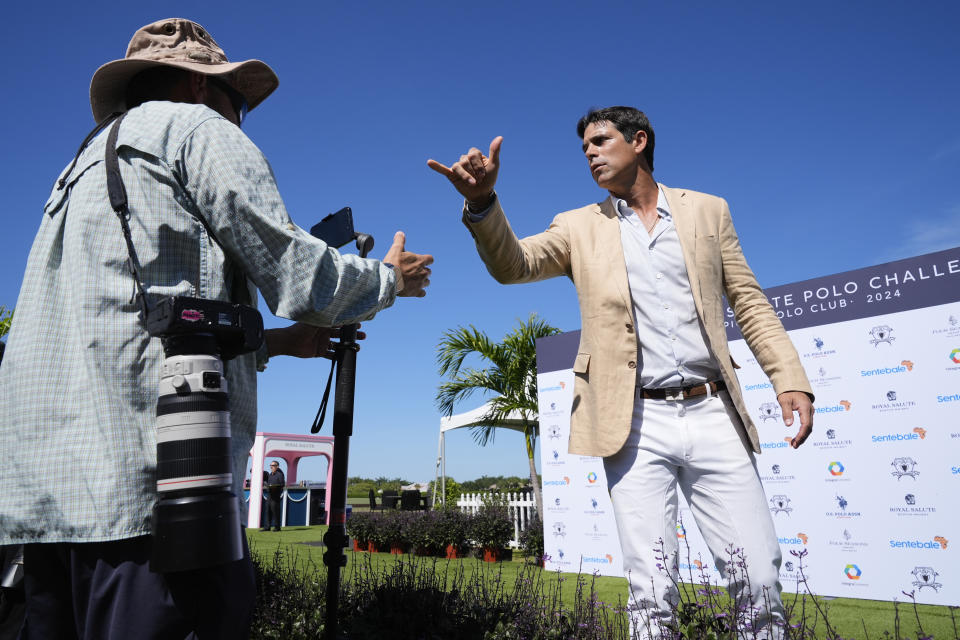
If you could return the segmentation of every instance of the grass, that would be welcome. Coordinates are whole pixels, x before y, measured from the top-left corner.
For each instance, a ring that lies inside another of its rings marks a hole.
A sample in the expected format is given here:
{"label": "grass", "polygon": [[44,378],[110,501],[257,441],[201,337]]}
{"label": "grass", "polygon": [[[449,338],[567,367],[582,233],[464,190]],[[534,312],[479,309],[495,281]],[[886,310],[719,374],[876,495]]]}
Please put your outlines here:
{"label": "grass", "polygon": [[[821,598],[784,593],[783,600],[788,610],[793,607],[795,617],[805,610],[808,624],[816,619],[816,637],[827,637],[821,611],[826,610],[832,628],[840,637],[862,640],[911,637],[958,638],[950,607],[927,605],[898,604],[882,601],[837,598],[826,601]],[[324,547],[314,545],[321,540],[326,526],[288,527],[277,533],[247,529],[252,553],[262,561],[267,561],[279,550],[285,557],[293,559],[299,569],[305,572],[324,572],[322,557]],[[578,581],[588,592],[592,586],[598,600],[616,607],[622,604],[626,590],[626,580],[622,578],[557,573],[544,576],[544,580],[557,585],[562,603],[571,610],[576,606]],[[493,567],[476,559],[451,560],[430,559],[438,573],[451,573],[460,564],[471,575],[496,570],[505,585],[514,585],[527,560],[515,553],[513,560],[500,563]],[[347,565],[342,574],[347,580],[354,570],[362,567],[381,572],[391,571],[400,557],[384,553],[357,553],[347,550]],[[893,635],[896,626],[900,634]]]}

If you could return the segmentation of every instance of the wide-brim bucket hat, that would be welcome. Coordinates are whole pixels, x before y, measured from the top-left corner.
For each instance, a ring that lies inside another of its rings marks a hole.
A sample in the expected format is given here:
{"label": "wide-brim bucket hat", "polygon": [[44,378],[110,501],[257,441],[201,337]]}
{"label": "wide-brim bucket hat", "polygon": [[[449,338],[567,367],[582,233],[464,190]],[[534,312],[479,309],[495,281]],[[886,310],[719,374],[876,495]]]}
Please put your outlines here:
{"label": "wide-brim bucket hat", "polygon": [[98,123],[111,114],[127,110],[126,89],[131,79],[141,71],[158,66],[169,66],[220,78],[242,94],[251,110],[265,100],[280,84],[274,71],[262,61],[253,59],[240,62],[229,62],[224,52],[208,32],[200,25],[187,19],[173,18],[152,23],[137,30],[130,42],[125,58],[105,63],[95,73],[91,81],[90,98],[94,118]]}

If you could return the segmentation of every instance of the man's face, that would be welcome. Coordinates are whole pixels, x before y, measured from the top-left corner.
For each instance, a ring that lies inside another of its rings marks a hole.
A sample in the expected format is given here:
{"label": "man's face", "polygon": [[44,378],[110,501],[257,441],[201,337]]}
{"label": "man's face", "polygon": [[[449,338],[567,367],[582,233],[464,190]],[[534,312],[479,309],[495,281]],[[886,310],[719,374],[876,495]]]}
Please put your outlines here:
{"label": "man's face", "polygon": [[272,463],[271,462],[270,467],[271,472],[276,472],[279,468],[278,464],[276,463]]}
{"label": "man's face", "polygon": [[639,132],[632,141],[627,141],[614,125],[608,122],[589,123],[584,132],[582,148],[590,166],[591,175],[601,188],[612,190],[627,187],[635,182],[638,169],[642,162],[642,151],[646,142],[645,132]]}

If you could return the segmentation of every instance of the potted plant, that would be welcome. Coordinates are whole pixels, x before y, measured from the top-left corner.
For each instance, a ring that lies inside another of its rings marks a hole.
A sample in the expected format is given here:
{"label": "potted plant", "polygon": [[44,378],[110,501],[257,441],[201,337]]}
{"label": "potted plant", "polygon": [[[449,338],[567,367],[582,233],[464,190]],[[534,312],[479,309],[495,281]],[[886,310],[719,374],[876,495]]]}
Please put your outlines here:
{"label": "potted plant", "polygon": [[406,553],[409,545],[408,531],[410,521],[409,512],[397,511],[391,513],[384,520],[384,533],[390,553],[398,555]]}
{"label": "potted plant", "polygon": [[350,519],[346,521],[346,531],[353,539],[353,547],[354,551],[367,551],[368,549],[370,526],[371,513],[362,512],[353,514]]}
{"label": "potted plant", "polygon": [[446,558],[452,559],[465,557],[469,548],[468,516],[455,508],[446,507],[438,513],[437,535],[439,544],[445,551]]}
{"label": "potted plant", "polygon": [[415,554],[421,556],[439,555],[445,546],[438,512],[432,511],[419,513],[412,513],[407,523],[407,538]]}
{"label": "potted plant", "polygon": [[525,553],[528,561],[536,564],[542,568],[544,565],[544,547],[543,524],[538,515],[534,516],[528,523],[527,527],[520,535],[518,540],[519,546]]}
{"label": "potted plant", "polygon": [[471,519],[470,536],[483,553],[483,559],[488,562],[500,561],[507,558],[508,552],[506,546],[512,537],[514,528],[506,507],[498,505],[486,505]]}

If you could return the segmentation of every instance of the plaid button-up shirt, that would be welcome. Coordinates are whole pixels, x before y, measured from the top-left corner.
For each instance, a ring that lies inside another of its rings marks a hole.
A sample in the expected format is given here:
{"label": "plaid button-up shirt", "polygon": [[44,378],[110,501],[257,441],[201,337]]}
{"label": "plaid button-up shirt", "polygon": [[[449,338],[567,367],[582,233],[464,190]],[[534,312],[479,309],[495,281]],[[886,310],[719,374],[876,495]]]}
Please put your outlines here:
{"label": "plaid button-up shirt", "polygon": [[[156,404],[161,348],[159,339],[150,339],[140,320],[120,225],[108,202],[104,164],[106,130],[92,141],[65,177],[63,189],[54,184],[32,248],[0,372],[0,544],[39,542],[88,542],[121,539],[149,533],[151,510],[156,498]],[[367,319],[394,302],[396,284],[393,270],[378,261],[340,254],[292,223],[284,207],[268,162],[240,129],[203,105],[151,102],[130,111],[120,127],[118,146],[121,170],[130,202],[130,226],[149,300],[181,295],[255,304],[257,288],[275,315],[323,326],[334,326]],[[265,349],[225,363],[230,396],[235,491],[239,493],[256,427],[256,361],[265,361]]]}

